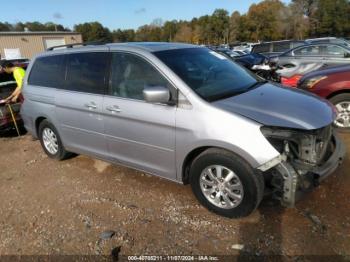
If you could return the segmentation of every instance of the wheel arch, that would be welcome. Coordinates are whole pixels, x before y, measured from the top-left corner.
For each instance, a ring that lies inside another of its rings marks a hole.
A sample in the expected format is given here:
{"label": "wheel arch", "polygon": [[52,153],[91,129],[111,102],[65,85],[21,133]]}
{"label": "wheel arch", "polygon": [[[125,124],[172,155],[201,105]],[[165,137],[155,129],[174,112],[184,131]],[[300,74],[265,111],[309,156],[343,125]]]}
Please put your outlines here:
{"label": "wheel arch", "polygon": [[328,99],[330,99],[338,95],[343,94],[350,94],[350,88],[345,88],[343,89],[338,90],[334,92],[333,92],[326,97]]}
{"label": "wheel arch", "polygon": [[51,120],[49,116],[42,114],[37,117],[36,118],[34,123],[35,131],[36,135],[39,136],[39,127],[42,122],[42,121],[46,120],[51,123],[57,128],[54,124],[52,120]]}
{"label": "wheel arch", "polygon": [[194,159],[203,152],[209,149],[214,149],[223,150],[239,156],[242,158],[249,164],[254,168],[255,167],[257,163],[255,161],[254,162],[252,157],[247,155],[247,151],[242,156],[242,152],[237,152],[237,150],[234,150],[226,148],[221,146],[216,145],[212,145],[210,146],[200,146],[193,149],[188,153],[184,159],[181,170],[181,177],[183,184],[189,184],[189,175],[190,167]]}
{"label": "wheel arch", "polygon": [[189,184],[189,175],[190,167],[194,159],[200,154],[206,150],[214,147],[207,146],[203,146],[194,149],[190,152],[186,156],[182,166],[181,174],[182,176],[182,182],[185,184]]}
{"label": "wheel arch", "polygon": [[39,136],[39,127],[42,122],[43,121],[47,119],[46,117],[42,116],[38,117],[35,121],[35,131],[37,136]]}

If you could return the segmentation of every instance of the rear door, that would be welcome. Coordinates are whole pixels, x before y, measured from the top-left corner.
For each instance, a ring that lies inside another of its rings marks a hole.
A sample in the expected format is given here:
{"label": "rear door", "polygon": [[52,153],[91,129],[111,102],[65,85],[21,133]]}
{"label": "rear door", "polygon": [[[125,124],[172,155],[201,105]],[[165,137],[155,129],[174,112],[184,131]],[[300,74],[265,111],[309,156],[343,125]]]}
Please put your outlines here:
{"label": "rear door", "polygon": [[74,152],[78,152],[100,156],[106,155],[106,146],[104,136],[104,123],[102,115],[102,111],[103,97],[105,93],[108,81],[110,56],[106,49],[105,51],[93,51],[67,54],[65,58],[65,84],[63,88],[57,91],[56,98],[56,114],[60,124],[59,129],[66,148]]}
{"label": "rear door", "polygon": [[323,63],[322,49],[321,46],[317,45],[311,45],[309,46],[301,47],[293,51],[294,57],[297,60],[299,60],[299,63],[302,64],[319,63]]}
{"label": "rear door", "polygon": [[110,156],[115,162],[121,162],[126,165],[153,173],[172,179],[176,179],[175,158],[175,120],[176,106],[172,105],[148,103],[143,99],[143,89],[147,86],[160,86],[167,87],[174,98],[176,93],[175,89],[156,67],[147,60],[135,54],[118,52],[112,53],[111,74],[111,80],[109,94],[105,97],[103,109],[105,120],[105,129],[106,139]]}

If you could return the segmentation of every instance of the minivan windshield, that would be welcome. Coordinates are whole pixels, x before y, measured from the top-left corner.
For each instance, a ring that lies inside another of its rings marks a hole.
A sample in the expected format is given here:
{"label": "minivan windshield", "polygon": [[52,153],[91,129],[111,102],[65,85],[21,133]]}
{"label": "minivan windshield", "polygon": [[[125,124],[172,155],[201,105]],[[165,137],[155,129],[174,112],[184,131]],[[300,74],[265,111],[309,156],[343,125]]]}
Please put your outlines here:
{"label": "minivan windshield", "polygon": [[201,97],[209,102],[226,98],[243,93],[263,82],[258,80],[254,75],[249,73],[243,68],[225,56],[205,48],[185,48],[183,49],[179,49],[153,52],[155,55],[173,71],[193,90]]}

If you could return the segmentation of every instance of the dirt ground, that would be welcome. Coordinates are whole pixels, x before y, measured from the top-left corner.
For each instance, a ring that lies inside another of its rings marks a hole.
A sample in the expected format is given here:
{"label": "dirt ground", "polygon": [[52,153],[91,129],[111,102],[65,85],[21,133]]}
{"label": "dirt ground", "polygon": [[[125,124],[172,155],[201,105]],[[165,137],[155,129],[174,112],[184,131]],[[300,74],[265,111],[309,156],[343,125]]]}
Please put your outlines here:
{"label": "dirt ground", "polygon": [[[350,164],[349,154],[335,174],[297,204],[296,208],[286,209],[273,205],[268,201],[264,201],[256,212],[248,218],[237,220],[227,219],[211,213],[199,205],[192,193],[190,186],[183,186],[119,166],[115,166],[84,156],[80,156],[61,162],[57,162],[48,158],[42,151],[39,141],[32,141],[31,137],[27,135],[20,138],[0,138],[0,255],[101,255],[108,255],[120,248],[120,255],[191,255],[239,255],[246,254],[255,256],[274,255],[299,256],[308,255],[326,256],[336,259],[350,259],[350,175],[348,171]],[[343,134],[342,138],[346,141],[348,151],[350,151],[350,135]]]}

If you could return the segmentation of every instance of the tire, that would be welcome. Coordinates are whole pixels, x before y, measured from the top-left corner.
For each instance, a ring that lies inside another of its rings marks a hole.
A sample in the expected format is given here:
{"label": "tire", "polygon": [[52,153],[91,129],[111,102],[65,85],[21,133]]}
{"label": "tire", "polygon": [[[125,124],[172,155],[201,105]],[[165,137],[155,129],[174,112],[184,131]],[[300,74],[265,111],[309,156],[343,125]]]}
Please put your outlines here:
{"label": "tire", "polygon": [[[337,109],[339,118],[334,122],[334,126],[340,131],[344,131],[349,132],[350,130],[350,93],[345,93],[334,96],[330,100],[332,103]],[[349,123],[344,126],[341,126],[342,122],[344,124],[346,118]],[[342,107],[342,105],[345,105],[348,104],[347,108]],[[339,112],[339,108],[342,108],[343,112]]]}
{"label": "tire", "polygon": [[[190,168],[190,183],[194,194],[200,203],[211,211],[219,215],[231,218],[236,218],[245,217],[251,214],[258,206],[263,198],[265,183],[263,175],[261,173],[254,171],[252,167],[244,160],[240,157],[228,151],[220,149],[208,149],[195,158]],[[222,177],[228,178],[229,171],[233,171],[235,177],[229,182],[213,182],[216,183],[221,183],[213,186],[204,184],[203,177],[204,176],[207,184],[209,180],[215,181],[208,174],[209,170],[207,169],[211,168],[213,174],[221,172],[216,169],[216,166],[223,166]],[[216,198],[216,192],[210,195],[204,193],[204,191],[209,192],[213,191],[215,187],[219,194]],[[224,186],[230,183],[230,188],[235,187],[240,187],[240,189],[233,191]],[[231,198],[233,192],[236,195],[241,195],[239,200]],[[229,196],[228,201],[229,199],[232,205],[228,205],[225,203],[223,194],[225,194],[225,200]],[[218,198],[221,199],[218,204]]]}
{"label": "tire", "polygon": [[[45,120],[44,120],[40,123],[38,133],[40,142],[45,152],[50,158],[58,160],[63,160],[71,156],[71,153],[70,153],[65,150],[59,135],[56,129],[49,121]],[[56,150],[52,150],[52,148],[54,140],[51,141],[51,146],[46,145],[45,134],[47,138],[48,133],[49,134],[53,136],[50,138],[55,138],[55,145],[53,149],[55,149]]]}

